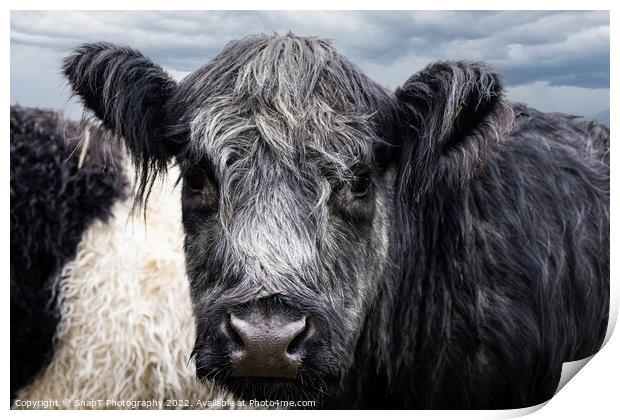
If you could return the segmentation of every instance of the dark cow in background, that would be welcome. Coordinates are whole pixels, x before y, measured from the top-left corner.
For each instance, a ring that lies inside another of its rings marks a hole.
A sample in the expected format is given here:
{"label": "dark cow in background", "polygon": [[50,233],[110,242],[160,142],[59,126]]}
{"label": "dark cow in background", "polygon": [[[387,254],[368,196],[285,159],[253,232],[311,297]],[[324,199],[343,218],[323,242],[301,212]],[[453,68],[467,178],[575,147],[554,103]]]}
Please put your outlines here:
{"label": "dark cow in background", "polygon": [[[95,219],[106,220],[111,216],[110,209],[115,201],[126,196],[126,181],[123,175],[118,154],[110,154],[107,161],[102,160],[104,155],[92,150],[82,156],[76,152],[76,142],[83,130],[75,124],[59,119],[55,112],[14,106],[10,110],[10,303],[11,330],[10,334],[11,398],[51,361],[54,350],[54,339],[60,319],[59,304],[57,300],[57,280],[63,266],[74,257],[83,232]],[[95,140],[103,133],[92,132]]]}
{"label": "dark cow in background", "polygon": [[[137,212],[129,192],[131,180],[124,176],[134,171],[119,148],[104,150],[113,144],[104,137],[110,136],[90,121],[75,123],[59,118],[58,112],[12,106],[11,111],[11,409],[54,408],[68,409],[117,408],[179,408],[183,401],[201,401],[203,405],[194,408],[210,408],[209,403],[232,401],[231,396],[197,381],[194,366],[188,363],[194,343],[195,330],[184,263],[180,192],[175,183],[178,168],[171,168],[168,177],[157,185],[146,213]],[[79,139],[84,146],[81,151],[75,147]]]}
{"label": "dark cow in background", "polygon": [[505,100],[499,76],[482,63],[444,62],[429,65],[393,93],[378,86],[322,39],[277,36],[252,36],[232,43],[210,62],[178,83],[136,50],[104,43],[82,45],[64,60],[63,71],[75,93],[107,128],[123,139],[138,169],[138,200],[146,201],[154,179],[173,161],[181,168],[186,261],[197,331],[194,353],[198,378],[212,380],[244,398],[315,399],[325,407],[446,408],[515,408],[541,403],[554,395],[563,362],[590,356],[600,348],[606,331],[609,302],[609,133],[604,127],[557,114],[546,114]]}

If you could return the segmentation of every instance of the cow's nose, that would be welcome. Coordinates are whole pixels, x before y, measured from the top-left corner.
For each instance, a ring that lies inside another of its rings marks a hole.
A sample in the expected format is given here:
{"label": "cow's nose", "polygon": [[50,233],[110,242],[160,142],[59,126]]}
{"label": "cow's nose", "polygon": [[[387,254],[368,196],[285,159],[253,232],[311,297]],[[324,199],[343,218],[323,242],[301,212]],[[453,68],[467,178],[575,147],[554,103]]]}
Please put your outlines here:
{"label": "cow's nose", "polygon": [[272,378],[295,379],[303,354],[303,343],[310,334],[306,317],[291,319],[284,315],[272,314],[268,316],[255,312],[242,317],[231,314],[229,320],[232,334],[237,334],[242,343],[242,348],[238,348],[231,354],[232,370],[232,376],[240,378]]}

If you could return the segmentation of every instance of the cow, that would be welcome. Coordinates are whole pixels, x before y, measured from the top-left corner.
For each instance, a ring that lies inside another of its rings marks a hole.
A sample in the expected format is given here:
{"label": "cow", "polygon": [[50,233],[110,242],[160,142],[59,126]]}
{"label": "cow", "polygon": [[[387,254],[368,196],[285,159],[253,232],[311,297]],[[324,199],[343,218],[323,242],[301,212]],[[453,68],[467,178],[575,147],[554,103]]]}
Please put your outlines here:
{"label": "cow", "polygon": [[231,43],[205,65],[178,82],[137,50],[108,43],[83,44],[65,58],[61,69],[73,92],[128,151],[136,169],[136,205],[146,206],[153,183],[172,164],[179,166],[185,258],[196,330],[194,351],[197,378],[214,382],[242,399],[313,400],[323,408],[515,408],[536,405],[553,397],[564,362],[592,356],[602,345],[609,314],[609,131],[605,126],[562,114],[548,114],[506,99],[501,77],[485,63],[461,61],[434,62],[413,75],[393,92],[370,79],[324,39],[278,34],[249,36]]}

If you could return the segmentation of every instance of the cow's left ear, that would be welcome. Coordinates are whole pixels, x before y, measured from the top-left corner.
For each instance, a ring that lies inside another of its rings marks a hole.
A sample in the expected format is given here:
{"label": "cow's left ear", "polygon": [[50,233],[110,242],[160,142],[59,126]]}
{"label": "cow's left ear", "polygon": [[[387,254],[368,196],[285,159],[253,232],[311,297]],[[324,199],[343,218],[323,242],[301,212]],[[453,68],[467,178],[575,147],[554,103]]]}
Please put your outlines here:
{"label": "cow's left ear", "polygon": [[488,153],[513,126],[513,110],[504,98],[502,85],[498,75],[484,64],[469,62],[436,62],[415,74],[395,93],[398,105],[400,134],[402,143],[400,187],[408,190],[417,198],[440,183],[450,188],[460,188],[482,168]]}

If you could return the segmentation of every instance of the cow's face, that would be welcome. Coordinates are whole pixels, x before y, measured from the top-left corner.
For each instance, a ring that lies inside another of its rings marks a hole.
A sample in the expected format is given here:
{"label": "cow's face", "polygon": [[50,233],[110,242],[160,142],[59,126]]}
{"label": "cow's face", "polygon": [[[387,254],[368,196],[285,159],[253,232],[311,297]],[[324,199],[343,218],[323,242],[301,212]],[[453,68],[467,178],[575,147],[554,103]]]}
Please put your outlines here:
{"label": "cow's face", "polygon": [[501,135],[500,116],[510,114],[502,104],[497,78],[482,65],[466,63],[444,63],[431,66],[413,77],[395,95],[376,85],[324,41],[290,36],[262,36],[231,43],[208,64],[176,85],[160,68],[135,51],[106,44],[90,44],[81,47],[65,60],[63,70],[74,90],[107,127],[122,137],[137,167],[138,199],[147,197],[151,181],[173,158],[181,169],[186,262],[197,329],[195,356],[198,376],[223,385],[245,398],[294,399],[318,399],[332,392],[351,369],[361,336],[381,335],[382,344],[390,340],[387,331],[365,331],[368,315],[378,307],[389,312],[389,297],[394,294],[399,270],[413,263],[399,247],[394,234],[415,225],[409,208],[432,188],[456,188],[475,172],[493,139]]}
{"label": "cow's face", "polygon": [[189,146],[178,158],[183,174],[183,218],[187,269],[198,330],[195,351],[198,376],[222,383],[243,397],[283,397],[289,394],[317,397],[338,381],[350,365],[369,307],[374,301],[389,268],[388,252],[393,202],[392,186],[394,175],[384,155],[387,147],[382,119],[392,100],[389,94],[365,78],[324,43],[290,38],[247,40],[232,45],[201,70],[180,83],[176,100],[179,119],[188,127],[184,140]]}
{"label": "cow's face", "polygon": [[[288,389],[303,384],[307,396],[337,380],[349,366],[369,307],[375,298],[388,266],[388,251],[391,216],[391,172],[370,164],[358,167],[347,175],[328,172],[328,161],[322,156],[310,157],[300,150],[290,162],[282,162],[258,130],[246,132],[248,142],[244,142],[240,134],[225,147],[237,152],[223,150],[197,160],[188,157],[183,166],[183,218],[187,272],[190,280],[197,330],[195,350],[198,376],[224,383],[246,397],[274,395],[274,387]],[[216,170],[213,161],[222,163]],[[256,387],[259,383],[269,385],[264,388]]]}

